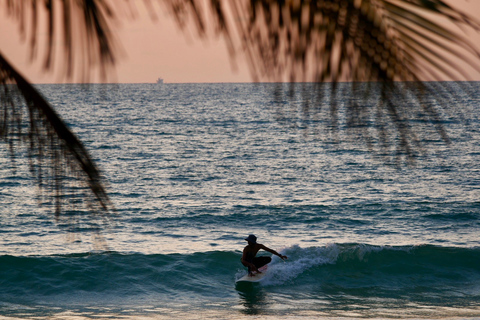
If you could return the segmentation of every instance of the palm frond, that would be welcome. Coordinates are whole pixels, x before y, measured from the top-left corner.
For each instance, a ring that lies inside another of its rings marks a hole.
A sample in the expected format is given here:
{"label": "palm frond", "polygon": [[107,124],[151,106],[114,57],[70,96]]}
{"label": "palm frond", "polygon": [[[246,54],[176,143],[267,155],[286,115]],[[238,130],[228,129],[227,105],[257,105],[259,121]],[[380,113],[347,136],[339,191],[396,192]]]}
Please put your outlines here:
{"label": "palm frond", "polygon": [[[164,0],[162,2],[182,13],[183,26],[189,17],[197,25],[207,25],[212,20],[218,27],[217,34],[222,35],[236,52],[243,52],[255,80],[325,83],[331,82],[329,94],[319,85],[310,96],[315,103],[307,103],[308,114],[314,114],[325,106],[330,108],[330,122],[335,128],[339,110],[345,108],[350,119],[358,117],[355,121],[346,121],[366,140],[371,140],[370,128],[375,127],[380,146],[396,143],[396,155],[405,154],[407,158],[413,158],[421,150],[420,123],[432,125],[443,140],[448,143],[448,137],[440,121],[441,109],[451,106],[453,95],[444,95],[434,103],[424,100],[422,93],[430,89],[421,81],[453,79],[469,80],[469,69],[480,71],[480,50],[460,31],[463,27],[480,31],[480,22],[474,17],[464,13],[442,0],[334,0],[312,1],[308,0],[288,1],[264,0],[226,1],[212,0],[208,3],[211,10],[197,10],[203,2],[196,0]],[[338,82],[349,82],[354,98],[342,103],[338,96],[339,90]],[[391,142],[385,141],[387,128],[395,128],[396,132],[390,132]],[[424,118],[412,125],[416,115]],[[362,119],[369,119],[368,123],[357,123]],[[415,82],[414,86],[404,82]],[[359,82],[365,82],[360,86],[355,84]],[[458,61],[464,62],[459,67]],[[384,122],[388,119],[389,126]]]}
{"label": "palm frond", "polygon": [[[93,69],[98,68],[101,79],[105,80],[121,52],[116,39],[111,30],[117,21],[112,5],[106,0],[27,0],[23,1],[11,0],[5,0],[3,7],[9,17],[19,24],[21,36],[28,39],[31,60],[38,59],[39,49],[43,50],[40,57],[43,61],[43,68],[49,71],[62,68],[58,74],[66,79],[88,83]],[[115,7],[123,6],[123,1],[117,1]],[[46,30],[42,30],[43,25],[47,25]],[[46,31],[46,37],[41,36]]]}
{"label": "palm frond", "polygon": [[[84,146],[65,124],[47,101],[0,53],[0,122],[0,138],[9,146],[10,154],[14,154],[21,145],[27,147],[31,171],[37,180],[43,195],[51,195],[54,200],[55,211],[58,216],[64,207],[78,200],[75,194],[81,194],[81,199],[85,199],[92,212],[110,212],[113,208],[105,189],[99,172]],[[115,63],[119,50],[116,40],[111,32],[111,27],[116,21],[116,17],[110,4],[103,0],[7,0],[1,4],[0,9],[5,10],[8,16],[19,24],[21,37],[29,39],[28,44],[31,60],[42,58],[45,71],[55,71],[62,78],[84,82],[88,82],[95,67],[99,70],[100,79],[105,79]],[[41,25],[47,25],[47,30],[42,29]]]}
{"label": "palm frond", "polygon": [[[85,199],[92,199],[89,203],[93,212],[108,212],[114,209],[103,186],[101,175],[84,146],[60,118],[53,108],[31,84],[11,66],[0,52],[0,138],[11,147],[9,149],[12,156],[20,146],[25,146],[28,151],[31,172],[37,180],[41,189],[54,194],[56,215],[59,215],[64,205],[72,204],[70,200],[74,198],[72,193],[81,193]],[[69,197],[65,197],[65,192],[70,192]]]}

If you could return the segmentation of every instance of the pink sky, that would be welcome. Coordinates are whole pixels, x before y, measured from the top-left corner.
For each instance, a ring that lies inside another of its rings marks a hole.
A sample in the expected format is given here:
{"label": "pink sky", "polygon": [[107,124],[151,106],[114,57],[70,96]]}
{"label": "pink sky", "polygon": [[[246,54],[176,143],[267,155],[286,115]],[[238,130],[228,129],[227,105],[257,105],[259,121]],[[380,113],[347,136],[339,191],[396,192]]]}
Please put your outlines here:
{"label": "pink sky", "polygon": [[[153,21],[145,13],[145,8],[142,1],[138,1],[139,18],[122,20],[117,36],[123,52],[116,66],[114,74],[108,81],[123,83],[154,83],[159,76],[169,83],[198,82],[250,82],[251,78],[245,63],[239,59],[235,59],[237,67],[233,68],[232,62],[222,39],[209,38],[205,41],[196,38],[192,32],[183,32],[178,29],[172,18],[159,9],[157,21]],[[5,14],[0,14],[0,50],[16,68],[20,70],[29,80],[35,83],[49,83],[62,82],[57,73],[46,73],[42,68],[42,55],[39,54],[40,59],[31,62],[29,58],[27,41],[20,39],[18,24],[11,18],[6,18]],[[41,35],[37,41],[42,42]]]}
{"label": "pink sky", "polygon": [[[245,61],[240,58],[235,59],[237,67],[234,69],[223,40],[210,38],[206,41],[199,40],[191,33],[186,33],[178,30],[170,16],[158,11],[159,20],[154,22],[143,14],[135,20],[123,20],[117,35],[124,52],[115,69],[115,75],[108,81],[123,83],[137,83],[154,82],[159,76],[169,83],[200,82],[251,82],[251,77]],[[41,59],[29,62],[27,41],[20,39],[17,24],[11,19],[6,19],[4,15],[0,15],[0,50],[29,80],[35,83],[52,83],[65,81],[59,78],[58,73],[45,73],[42,69]],[[452,3],[461,4],[469,12],[480,12],[480,0],[456,0]],[[475,44],[480,42],[478,34],[470,33],[469,37],[475,37]],[[480,80],[480,75],[472,72],[472,77],[476,80]]]}

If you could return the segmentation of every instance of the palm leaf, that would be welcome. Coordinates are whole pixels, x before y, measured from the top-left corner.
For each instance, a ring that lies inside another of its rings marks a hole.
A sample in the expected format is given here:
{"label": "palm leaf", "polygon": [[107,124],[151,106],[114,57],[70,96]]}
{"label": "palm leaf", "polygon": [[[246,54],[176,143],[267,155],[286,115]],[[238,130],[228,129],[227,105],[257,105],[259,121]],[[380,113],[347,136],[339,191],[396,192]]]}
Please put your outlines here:
{"label": "palm leaf", "polygon": [[[198,25],[207,25],[207,21],[213,21],[220,27],[217,31],[245,55],[255,80],[315,82],[319,84],[304,100],[317,102],[305,104],[309,115],[319,114],[324,106],[329,108],[330,123],[336,129],[339,110],[345,109],[350,120],[346,122],[355,126],[351,132],[357,132],[372,147],[372,128],[377,128],[376,139],[383,155],[387,145],[396,145],[394,156],[405,155],[410,159],[422,151],[422,128],[419,123],[433,127],[447,144],[449,140],[440,120],[441,109],[450,107],[455,97],[451,94],[439,97],[435,103],[424,101],[422,94],[430,88],[420,81],[430,74],[432,80],[440,80],[448,77],[468,80],[469,69],[480,70],[480,52],[467,37],[439,22],[440,18],[462,28],[480,30],[480,24],[476,18],[468,15],[440,0],[361,0],[285,1],[263,0],[237,1],[210,1],[211,14],[193,9],[200,7],[201,1],[189,0],[163,0],[169,7],[175,6],[182,15],[183,26],[188,17]],[[342,103],[338,93],[346,88],[335,84],[340,81],[351,82],[349,91],[355,95],[351,100]],[[332,82],[327,93],[323,82]],[[463,68],[456,65],[457,60],[464,61]],[[403,85],[412,80],[416,85]],[[363,86],[356,86],[356,82],[364,82]],[[359,123],[363,118],[369,121]]]}
{"label": "palm leaf", "polygon": [[[53,197],[57,216],[62,212],[62,208],[75,202],[75,194],[81,194],[92,212],[110,212],[113,207],[105,190],[100,173],[83,145],[65,124],[47,101],[7,60],[0,52],[0,138],[9,146],[10,154],[14,155],[19,146],[27,146],[31,171],[36,178],[41,189]],[[110,31],[111,24],[114,23],[115,17],[110,6],[104,0],[70,0],[60,1],[50,0],[40,1],[34,0],[24,1],[6,0],[3,7],[9,16],[18,22],[22,36],[29,37],[30,55],[32,59],[38,58],[39,48],[45,48],[42,57],[45,70],[55,70],[61,67],[61,75],[70,79],[75,78],[83,82],[88,81],[93,67],[98,67],[101,79],[105,79],[109,70],[115,62],[118,49]],[[38,39],[40,31],[39,22],[42,17],[46,20],[47,30],[46,44],[40,45]],[[61,40],[64,45],[60,51],[55,51],[54,41]]]}
{"label": "palm leaf", "polygon": [[[59,74],[69,80],[74,79],[83,82],[89,82],[91,71],[96,67],[99,71],[100,77],[104,80],[115,63],[120,50],[111,29],[117,20],[112,7],[106,0],[27,0],[23,1],[11,0],[5,0],[4,9],[10,17],[18,22],[20,28],[21,36],[29,38],[30,57],[37,60],[39,47],[44,48],[42,55],[44,69],[49,71],[62,68]],[[46,43],[39,45],[38,38],[43,30],[39,21],[43,18],[43,24],[47,26],[47,32]],[[116,8],[125,3],[116,1]],[[64,44],[60,47],[53,44],[57,42]],[[56,65],[53,61],[59,61]]]}
{"label": "palm leaf", "polygon": [[[69,191],[75,190],[88,199],[89,192],[93,195],[92,206],[106,212],[113,208],[103,186],[101,175],[84,146],[60,118],[51,106],[33,86],[26,81],[24,77],[14,70],[8,61],[0,53],[0,94],[1,100],[0,137],[11,146],[9,151],[14,154],[14,144],[27,144],[31,170],[44,190],[55,190],[55,205],[57,216],[61,213],[63,204],[69,203],[68,198],[63,196],[67,185],[73,179],[75,184],[79,183],[84,185],[84,188],[70,187]],[[28,119],[24,119],[24,115],[28,115]],[[23,131],[27,128],[27,133]]]}

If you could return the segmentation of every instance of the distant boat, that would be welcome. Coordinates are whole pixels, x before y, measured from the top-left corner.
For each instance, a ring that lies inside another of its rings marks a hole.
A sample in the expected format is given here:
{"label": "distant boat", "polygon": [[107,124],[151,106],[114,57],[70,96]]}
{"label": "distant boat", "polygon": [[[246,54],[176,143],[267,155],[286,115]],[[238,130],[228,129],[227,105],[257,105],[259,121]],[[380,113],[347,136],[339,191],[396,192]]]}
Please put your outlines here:
{"label": "distant boat", "polygon": [[165,81],[161,78],[158,78],[156,82],[158,84],[163,84],[164,82]]}

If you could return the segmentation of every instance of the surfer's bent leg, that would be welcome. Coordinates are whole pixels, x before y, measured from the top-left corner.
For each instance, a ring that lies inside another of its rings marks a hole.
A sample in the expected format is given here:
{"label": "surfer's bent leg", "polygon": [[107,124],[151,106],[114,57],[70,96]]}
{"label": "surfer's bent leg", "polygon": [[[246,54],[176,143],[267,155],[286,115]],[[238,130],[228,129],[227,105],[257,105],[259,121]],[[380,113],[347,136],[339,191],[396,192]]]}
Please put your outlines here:
{"label": "surfer's bent leg", "polygon": [[258,257],[254,258],[253,263],[257,268],[259,268],[271,262],[272,261],[271,257],[268,257],[264,256],[262,257]]}

